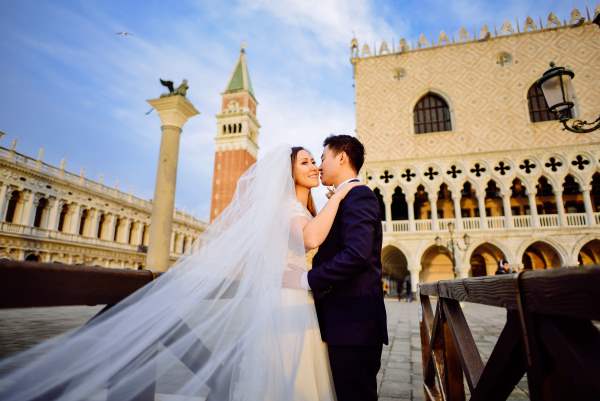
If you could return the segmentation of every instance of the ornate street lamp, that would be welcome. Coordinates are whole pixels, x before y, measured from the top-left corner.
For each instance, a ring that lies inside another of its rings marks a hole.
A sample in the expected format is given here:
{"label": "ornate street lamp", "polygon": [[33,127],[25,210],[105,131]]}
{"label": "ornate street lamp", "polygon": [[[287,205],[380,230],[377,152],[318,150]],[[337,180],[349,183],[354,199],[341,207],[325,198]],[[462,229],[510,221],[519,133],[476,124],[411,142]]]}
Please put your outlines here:
{"label": "ornate street lamp", "polygon": [[573,120],[570,127],[568,124],[574,104],[572,100],[573,90],[572,80],[575,76],[574,72],[564,67],[556,67],[552,61],[550,67],[537,82],[542,91],[548,106],[549,111],[555,114],[563,125],[564,129],[576,133],[588,133],[596,130],[600,128],[600,115],[595,121],[591,122],[580,120]]}
{"label": "ornate street lamp", "polygon": [[[462,245],[460,242],[461,238],[455,238],[455,232],[453,223],[448,223],[448,230],[450,237],[446,244],[446,248],[449,250],[451,258],[453,270],[454,277],[456,278],[456,250],[465,251],[467,250],[470,244],[470,237],[466,232],[462,238]],[[440,248],[444,246],[442,238],[436,235],[435,242],[436,246]]]}

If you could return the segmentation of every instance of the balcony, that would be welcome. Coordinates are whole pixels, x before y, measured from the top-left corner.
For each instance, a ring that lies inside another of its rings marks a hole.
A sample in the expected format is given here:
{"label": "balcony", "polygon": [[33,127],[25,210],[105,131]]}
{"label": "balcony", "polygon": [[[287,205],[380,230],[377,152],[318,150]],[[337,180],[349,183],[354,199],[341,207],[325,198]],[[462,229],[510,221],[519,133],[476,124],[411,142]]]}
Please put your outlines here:
{"label": "balcony", "polygon": [[[384,232],[393,233],[425,232],[440,231],[448,231],[448,223],[453,223],[464,231],[490,230],[523,229],[549,229],[572,228],[582,228],[592,226],[600,226],[600,212],[595,212],[592,224],[588,224],[588,219],[586,213],[566,213],[563,225],[560,216],[556,214],[535,216],[528,215],[512,216],[509,218],[502,216],[494,216],[482,218],[478,217],[462,217],[457,223],[457,219],[439,219],[435,220],[427,219],[422,219],[414,220],[414,225],[408,220],[403,220],[387,222],[382,222]],[[410,230],[413,225],[414,229]]]}

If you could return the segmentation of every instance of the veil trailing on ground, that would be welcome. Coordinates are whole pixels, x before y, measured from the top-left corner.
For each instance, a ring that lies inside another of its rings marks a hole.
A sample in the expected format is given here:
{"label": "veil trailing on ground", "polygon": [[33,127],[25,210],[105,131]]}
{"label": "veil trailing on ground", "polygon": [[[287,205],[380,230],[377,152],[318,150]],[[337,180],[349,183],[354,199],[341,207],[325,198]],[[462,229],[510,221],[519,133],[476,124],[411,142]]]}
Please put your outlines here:
{"label": "veil trailing on ground", "polygon": [[282,275],[292,253],[295,261],[304,260],[302,233],[291,225],[295,195],[290,163],[291,146],[281,146],[268,153],[241,177],[231,204],[203,235],[200,247],[190,255],[182,258],[166,273],[82,327],[0,362],[0,371],[5,372],[0,379],[0,399],[5,401],[46,400],[130,400],[153,399],[155,393],[182,396],[175,399],[240,400],[291,400],[305,326],[309,319],[306,310],[282,303]]}

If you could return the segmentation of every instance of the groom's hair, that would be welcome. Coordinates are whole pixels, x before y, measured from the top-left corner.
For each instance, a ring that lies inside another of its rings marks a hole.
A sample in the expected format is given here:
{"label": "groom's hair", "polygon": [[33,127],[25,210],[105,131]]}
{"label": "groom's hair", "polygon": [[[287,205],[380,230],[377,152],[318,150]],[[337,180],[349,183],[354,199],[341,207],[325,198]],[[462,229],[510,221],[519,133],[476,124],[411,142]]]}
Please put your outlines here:
{"label": "groom's hair", "polygon": [[345,152],[349,159],[351,167],[358,173],[364,162],[364,158],[365,152],[363,144],[356,138],[351,135],[332,135],[326,138],[323,143],[323,147],[329,147],[336,155],[341,152]]}

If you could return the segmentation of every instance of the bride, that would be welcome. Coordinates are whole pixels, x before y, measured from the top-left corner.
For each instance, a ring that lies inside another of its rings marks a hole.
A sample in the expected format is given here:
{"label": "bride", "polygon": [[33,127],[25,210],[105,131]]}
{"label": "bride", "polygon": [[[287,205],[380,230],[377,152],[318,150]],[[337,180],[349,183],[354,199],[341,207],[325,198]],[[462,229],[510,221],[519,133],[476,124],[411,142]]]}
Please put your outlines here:
{"label": "bride", "polygon": [[340,202],[356,183],[341,187],[317,215],[309,189],[319,185],[319,171],[310,153],[301,147],[280,146],[265,155],[240,178],[232,202],[204,233],[200,247],[190,255],[182,257],[170,270],[80,328],[1,361],[0,391],[0,400],[107,400],[111,401],[144,400],[287,400],[308,401],[335,400],[326,346],[321,340],[313,301],[308,291],[282,288],[282,278],[284,270],[307,270],[306,250],[320,246],[329,232]]}

